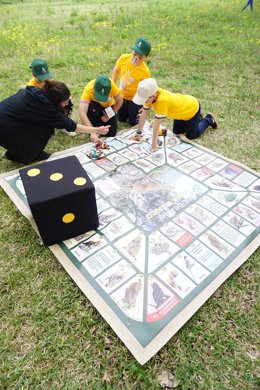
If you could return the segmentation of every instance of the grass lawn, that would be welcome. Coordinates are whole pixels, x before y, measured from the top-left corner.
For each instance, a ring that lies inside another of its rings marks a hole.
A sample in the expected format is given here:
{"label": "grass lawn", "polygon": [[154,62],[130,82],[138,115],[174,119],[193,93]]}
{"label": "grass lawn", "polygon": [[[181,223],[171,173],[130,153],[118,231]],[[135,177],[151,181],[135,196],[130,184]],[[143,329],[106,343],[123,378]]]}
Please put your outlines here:
{"label": "grass lawn", "polygon": [[[6,389],[161,389],[168,380],[168,388],[187,389],[236,389],[247,390],[259,388],[259,352],[257,348],[259,329],[259,250],[250,258],[191,319],[146,365],[141,367],[59,264],[48,248],[41,246],[29,223],[16,209],[1,189],[0,217],[1,307],[1,352],[0,387]],[[259,25],[260,5],[256,0],[254,12],[241,10],[246,0],[176,0],[88,1],[48,1],[22,1],[0,2],[0,100],[4,99],[26,85],[31,76],[28,67],[33,58],[46,58],[55,77],[69,85],[75,105],[73,119],[79,121],[78,106],[82,91],[87,82],[100,74],[111,75],[115,62],[122,53],[130,52],[130,46],[142,35],[152,42],[152,50],[149,65],[152,75],[163,88],[196,96],[200,101],[204,112],[213,111],[219,120],[219,129],[206,131],[197,142],[231,159],[239,161],[255,170],[260,170],[259,103]],[[88,142],[87,136],[68,137],[58,131],[45,149],[50,153]],[[5,172],[22,166],[1,158],[4,150],[0,148],[0,172]]]}

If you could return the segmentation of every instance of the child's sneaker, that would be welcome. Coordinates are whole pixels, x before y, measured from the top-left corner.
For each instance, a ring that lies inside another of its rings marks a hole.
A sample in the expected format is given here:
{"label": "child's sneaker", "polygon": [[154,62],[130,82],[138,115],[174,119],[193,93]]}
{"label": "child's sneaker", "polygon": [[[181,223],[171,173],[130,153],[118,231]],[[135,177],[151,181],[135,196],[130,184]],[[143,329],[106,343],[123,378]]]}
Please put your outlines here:
{"label": "child's sneaker", "polygon": [[218,125],[215,118],[214,117],[211,113],[207,113],[209,114],[206,114],[205,119],[208,119],[210,122],[210,126],[214,129],[215,129],[219,126]]}
{"label": "child's sneaker", "polygon": [[71,137],[73,137],[77,135],[76,132],[70,132],[65,129],[61,129],[61,132]]}

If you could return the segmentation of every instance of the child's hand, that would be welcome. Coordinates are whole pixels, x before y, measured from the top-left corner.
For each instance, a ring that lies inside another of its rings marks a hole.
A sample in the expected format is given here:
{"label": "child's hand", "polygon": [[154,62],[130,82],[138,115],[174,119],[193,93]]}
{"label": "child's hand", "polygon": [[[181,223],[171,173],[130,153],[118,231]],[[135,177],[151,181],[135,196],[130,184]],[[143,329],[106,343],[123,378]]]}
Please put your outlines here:
{"label": "child's hand", "polygon": [[157,151],[157,145],[152,145],[151,148],[151,152],[153,153]]}

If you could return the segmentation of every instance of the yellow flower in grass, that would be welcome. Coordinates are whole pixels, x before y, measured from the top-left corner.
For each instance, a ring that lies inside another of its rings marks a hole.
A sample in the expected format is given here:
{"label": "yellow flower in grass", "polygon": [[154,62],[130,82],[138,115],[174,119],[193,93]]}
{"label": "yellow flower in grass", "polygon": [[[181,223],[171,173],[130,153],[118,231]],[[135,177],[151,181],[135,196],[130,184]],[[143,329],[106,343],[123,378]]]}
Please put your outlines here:
{"label": "yellow flower in grass", "polygon": [[96,22],[93,26],[93,28],[110,28],[114,27],[114,22],[110,21],[99,21],[101,22]]}
{"label": "yellow flower in grass", "polygon": [[165,42],[166,43],[161,43],[157,45],[157,50],[163,50],[168,48],[168,44]]}
{"label": "yellow flower in grass", "polygon": [[[31,53],[36,52],[38,48],[46,49],[55,47],[59,47],[61,43],[59,39],[54,36],[47,39],[40,32],[40,26],[36,25],[22,24],[18,24],[7,29],[3,31],[3,35],[4,35],[8,46],[8,41],[13,43],[9,46],[11,50],[15,47],[16,54],[21,56],[23,54],[31,55]],[[37,37],[37,39],[34,38]]]}

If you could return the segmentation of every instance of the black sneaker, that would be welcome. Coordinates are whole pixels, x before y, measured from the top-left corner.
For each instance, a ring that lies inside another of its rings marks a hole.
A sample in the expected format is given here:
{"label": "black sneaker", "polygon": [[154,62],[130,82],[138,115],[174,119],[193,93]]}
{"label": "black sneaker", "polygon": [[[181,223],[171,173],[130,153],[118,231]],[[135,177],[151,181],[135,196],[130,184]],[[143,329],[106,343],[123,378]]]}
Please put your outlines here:
{"label": "black sneaker", "polygon": [[39,161],[46,160],[51,156],[51,154],[44,151],[43,151],[36,157],[35,161]]}
{"label": "black sneaker", "polygon": [[205,119],[209,119],[210,123],[210,126],[214,129],[215,129],[219,126],[218,125],[214,117],[211,113],[208,113],[205,117]]}
{"label": "black sneaker", "polygon": [[8,160],[15,162],[18,162],[16,158],[12,154],[9,150],[6,150],[6,151],[3,156],[5,158]]}

